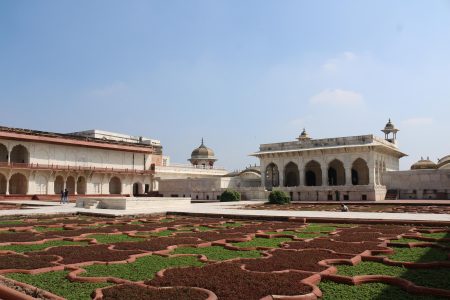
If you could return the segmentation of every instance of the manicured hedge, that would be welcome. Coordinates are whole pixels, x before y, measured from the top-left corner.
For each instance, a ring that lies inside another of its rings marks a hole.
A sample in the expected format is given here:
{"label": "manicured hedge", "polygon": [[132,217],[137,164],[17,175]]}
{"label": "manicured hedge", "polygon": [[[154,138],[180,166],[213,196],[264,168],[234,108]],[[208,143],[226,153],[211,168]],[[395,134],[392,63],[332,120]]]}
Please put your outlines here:
{"label": "manicured hedge", "polygon": [[241,199],[241,194],[235,190],[227,189],[222,193],[220,197],[220,201],[223,202],[240,201]]}
{"label": "manicured hedge", "polygon": [[291,200],[288,194],[283,191],[277,190],[275,190],[271,192],[269,196],[269,203],[274,204],[286,204],[290,203]]}

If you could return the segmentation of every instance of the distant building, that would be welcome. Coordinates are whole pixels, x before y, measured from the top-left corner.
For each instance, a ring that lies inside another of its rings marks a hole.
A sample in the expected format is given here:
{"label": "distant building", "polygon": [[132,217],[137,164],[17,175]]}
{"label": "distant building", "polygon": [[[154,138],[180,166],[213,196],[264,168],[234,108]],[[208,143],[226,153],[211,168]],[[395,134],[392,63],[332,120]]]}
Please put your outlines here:
{"label": "distant building", "polygon": [[152,190],[155,167],[161,165],[162,153],[162,147],[159,141],[98,130],[92,130],[68,134],[64,134],[6,127],[0,127],[0,195],[59,195],[61,191],[67,188],[70,194],[78,194],[82,195],[91,194],[143,194]]}
{"label": "distant building", "polygon": [[267,190],[278,189],[286,191],[290,195],[292,200],[373,200],[383,200],[387,191],[386,186],[381,182],[382,172],[399,171],[399,159],[406,155],[398,149],[396,142],[396,135],[398,131],[389,119],[384,129],[385,139],[370,135],[317,139],[311,139],[304,129],[297,140],[293,141],[260,145],[260,150],[252,155],[260,159],[261,171],[261,186]]}
{"label": "distant building", "polygon": [[157,195],[159,182],[164,179],[174,179],[219,176],[229,173],[224,169],[213,166],[216,159],[213,152],[202,144],[190,159],[196,159],[194,165],[170,164],[170,157],[162,155],[162,147],[160,141],[140,136],[134,136],[94,129],[66,134],[16,128],[0,127],[0,197],[19,197],[27,199],[34,197],[45,199],[58,196],[66,187],[71,195]]}
{"label": "distant building", "polygon": [[388,172],[383,174],[382,181],[386,184],[388,191],[386,198],[391,199],[450,199],[450,155],[440,158],[437,163],[430,160],[429,158],[425,159],[422,158],[411,166],[410,170],[404,171]]}

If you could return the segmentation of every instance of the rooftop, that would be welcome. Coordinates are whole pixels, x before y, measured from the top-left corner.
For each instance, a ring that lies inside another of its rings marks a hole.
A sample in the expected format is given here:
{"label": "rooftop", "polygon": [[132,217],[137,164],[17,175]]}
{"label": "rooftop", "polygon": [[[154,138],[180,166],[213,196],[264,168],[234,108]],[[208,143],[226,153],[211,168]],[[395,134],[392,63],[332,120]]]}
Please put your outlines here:
{"label": "rooftop", "polygon": [[304,151],[328,149],[348,147],[377,146],[384,147],[398,153],[401,157],[407,154],[402,153],[395,144],[373,135],[361,135],[359,136],[354,136],[330,138],[305,140],[285,142],[264,144],[260,144],[260,150],[250,155],[256,156],[263,154],[272,153],[289,152]]}
{"label": "rooftop", "polygon": [[[99,138],[94,135],[88,135],[93,131],[84,131],[76,133],[69,133],[67,134],[26,129],[0,126],[0,138],[11,139],[23,139],[33,141],[37,141],[49,143],[62,143],[73,144],[79,146],[103,147],[100,145],[104,145],[104,148],[114,148],[118,150],[132,151],[134,149],[141,149],[146,152],[150,149],[157,149],[160,151],[162,147],[159,142],[157,143],[146,143],[139,140],[138,141],[111,139],[105,137]],[[105,131],[96,131],[100,132],[109,133]]]}

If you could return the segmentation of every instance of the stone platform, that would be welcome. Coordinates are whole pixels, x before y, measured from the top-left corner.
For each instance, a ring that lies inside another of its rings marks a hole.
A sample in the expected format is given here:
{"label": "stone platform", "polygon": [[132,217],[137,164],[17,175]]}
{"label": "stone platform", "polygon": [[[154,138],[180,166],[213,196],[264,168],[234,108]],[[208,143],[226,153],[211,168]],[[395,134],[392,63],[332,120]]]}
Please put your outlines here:
{"label": "stone platform", "polygon": [[180,205],[181,206],[190,204],[191,200],[190,198],[168,197],[120,197],[116,198],[104,197],[87,197],[85,198],[79,198],[77,199],[75,207],[89,209],[93,208],[98,209],[127,210],[125,209],[144,209],[153,207],[176,206]]}
{"label": "stone platform", "polygon": [[[188,200],[181,198],[170,198],[174,201],[165,201],[166,198],[157,198],[152,201],[136,201],[133,207],[133,200],[130,201],[130,205],[123,209],[108,209],[76,207],[75,203],[63,204],[39,201],[27,201],[27,203],[34,203],[42,205],[33,209],[9,210],[4,210],[0,211],[0,218],[21,217],[41,215],[70,214],[82,214],[114,217],[119,216],[129,216],[159,214],[163,215],[168,214],[181,214],[224,217],[224,216],[233,218],[242,217],[267,219],[292,218],[305,218],[311,221],[326,220],[329,222],[339,220],[343,222],[355,222],[369,220],[377,220],[380,222],[417,222],[430,223],[444,225],[450,225],[450,214],[412,213],[388,213],[366,212],[341,212],[319,211],[297,211],[275,210],[257,210],[243,209],[243,206],[250,204],[261,204],[265,201],[218,202],[214,203],[203,203],[193,204]],[[22,203],[19,199],[16,203]]]}

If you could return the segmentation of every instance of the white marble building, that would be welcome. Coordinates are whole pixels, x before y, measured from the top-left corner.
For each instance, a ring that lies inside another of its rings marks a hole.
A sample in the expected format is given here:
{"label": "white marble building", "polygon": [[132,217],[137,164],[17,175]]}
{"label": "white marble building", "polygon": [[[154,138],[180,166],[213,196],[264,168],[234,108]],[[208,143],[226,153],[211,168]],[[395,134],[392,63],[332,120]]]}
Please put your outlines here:
{"label": "white marble building", "polygon": [[[224,169],[213,165],[216,159],[212,158],[198,162],[194,165],[187,165],[171,164],[169,156],[162,156],[162,147],[160,141],[139,136],[134,136],[98,130],[90,130],[65,134],[5,127],[0,127],[0,197],[15,197],[47,199],[58,196],[66,187],[71,195],[157,195],[159,182],[164,179],[176,179],[202,177],[221,176],[229,172]],[[201,156],[204,147],[203,142],[197,154]]]}
{"label": "white marble building", "polygon": [[388,191],[388,199],[436,199],[441,200],[450,199],[450,154],[442,158],[436,163],[428,159],[430,158],[420,160],[412,165],[410,170],[389,172],[383,173],[382,182],[386,184]]}
{"label": "white marble building", "polygon": [[[88,131],[96,136],[81,133],[61,134],[14,128],[0,127],[0,195],[59,195],[62,189],[68,188],[70,194],[141,194],[152,190],[152,181],[156,167],[161,161],[161,146],[159,141],[138,137],[126,136],[126,141],[121,140],[121,136],[117,135],[115,140],[110,138],[115,133]],[[101,134],[108,134],[108,139]]]}
{"label": "white marble building", "polygon": [[[260,145],[260,150],[252,155],[259,158],[262,172],[261,185],[269,191],[275,188],[283,190],[290,194],[292,200],[373,200],[383,200],[386,194],[386,187],[381,180],[383,172],[399,171],[399,159],[406,155],[397,148],[395,137],[397,130],[389,120],[383,131],[386,135],[385,139],[370,135],[344,137],[320,139],[311,139],[304,130],[296,141],[266,144]],[[392,133],[392,137],[388,136]]]}
{"label": "white marble building", "polygon": [[216,176],[202,177],[195,177],[179,179],[170,179],[162,180],[159,186],[159,193],[166,197],[189,197],[194,200],[218,200],[223,191],[227,189],[233,189],[239,191],[243,200],[261,199],[266,196],[264,190],[260,188],[261,177],[260,172],[258,167],[249,167],[242,171],[225,174],[217,174]]}

